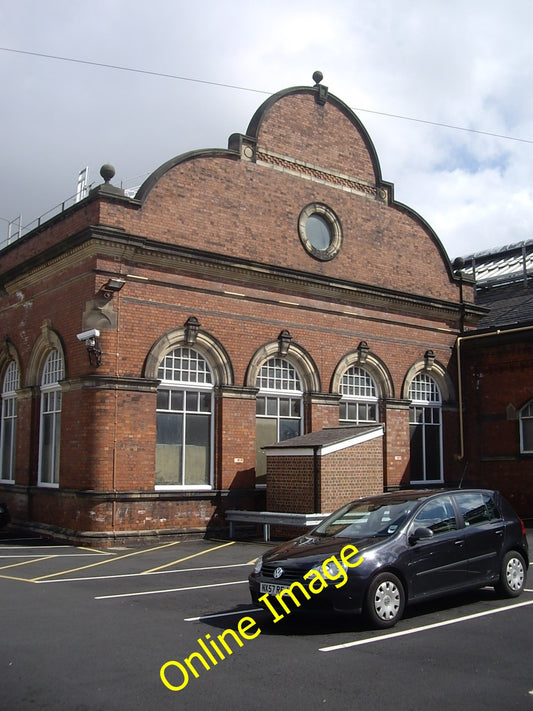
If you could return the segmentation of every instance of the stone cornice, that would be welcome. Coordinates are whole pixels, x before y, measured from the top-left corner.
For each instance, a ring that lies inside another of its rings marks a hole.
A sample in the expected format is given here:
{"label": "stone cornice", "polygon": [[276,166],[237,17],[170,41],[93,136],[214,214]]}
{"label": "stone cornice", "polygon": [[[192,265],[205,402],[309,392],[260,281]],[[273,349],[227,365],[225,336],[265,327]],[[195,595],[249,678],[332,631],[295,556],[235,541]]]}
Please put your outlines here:
{"label": "stone cornice", "polygon": [[[436,318],[440,320],[458,320],[460,304],[430,297],[323,276],[279,266],[267,265],[252,261],[161,242],[138,236],[128,234],[116,229],[98,226],[65,240],[59,250],[59,245],[27,262],[25,271],[13,270],[4,283],[6,293],[13,293],[59,273],[67,266],[73,266],[83,259],[99,255],[117,258],[144,267],[154,267],[174,273],[182,272],[205,281],[226,282],[247,287],[252,284],[255,288],[281,292],[294,297],[306,297],[426,318]],[[477,318],[486,312],[472,304],[465,304],[467,318]],[[165,281],[165,285],[179,287],[181,285]]]}
{"label": "stone cornice", "polygon": [[251,400],[255,400],[259,389],[242,386],[225,385],[223,386],[218,386],[215,389],[216,394],[225,399],[237,399],[242,400],[246,399]]}
{"label": "stone cornice", "polygon": [[304,401],[309,404],[326,405],[338,405],[342,395],[335,393],[320,393],[312,392],[304,395]]}
{"label": "stone cornice", "polygon": [[114,390],[145,392],[155,393],[160,380],[143,378],[97,375],[87,375],[82,377],[62,380],[60,384],[63,391],[66,392],[85,389]]}

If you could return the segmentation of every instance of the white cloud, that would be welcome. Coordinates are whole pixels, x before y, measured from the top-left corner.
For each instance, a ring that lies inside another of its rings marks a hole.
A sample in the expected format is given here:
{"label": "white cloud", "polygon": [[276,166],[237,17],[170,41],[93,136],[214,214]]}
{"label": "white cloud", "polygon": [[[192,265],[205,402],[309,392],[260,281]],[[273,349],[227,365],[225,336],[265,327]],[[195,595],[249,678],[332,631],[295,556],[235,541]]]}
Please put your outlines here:
{"label": "white cloud", "polygon": [[[67,0],[33,3],[22,1],[0,7],[0,46],[15,48],[274,92],[293,85],[312,84],[312,71],[321,69],[328,89],[357,111],[376,146],[384,179],[395,183],[396,198],[419,212],[436,231],[451,257],[531,237],[533,165],[531,144],[377,115],[371,110],[531,140],[533,51],[529,30],[533,24],[533,4],[528,0],[468,0],[332,0],[327,4],[317,0],[255,2],[202,0],[186,1],[95,0],[84,5]],[[130,184],[176,154],[197,148],[226,146],[228,134],[244,131],[257,107],[267,98],[264,94],[0,51],[0,78],[5,109],[0,113],[0,130],[3,137],[0,217],[9,219],[22,211],[25,223],[75,192],[77,172],[88,164],[94,181],[103,162],[116,165],[117,178]]]}

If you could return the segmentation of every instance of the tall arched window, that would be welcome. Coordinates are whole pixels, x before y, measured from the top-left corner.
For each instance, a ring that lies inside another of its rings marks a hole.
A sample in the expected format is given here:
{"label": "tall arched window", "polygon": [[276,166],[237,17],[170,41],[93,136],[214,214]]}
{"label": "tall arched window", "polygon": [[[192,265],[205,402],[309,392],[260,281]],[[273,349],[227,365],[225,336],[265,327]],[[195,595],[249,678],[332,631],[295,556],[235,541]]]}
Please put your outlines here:
{"label": "tall arched window", "polygon": [[161,362],[158,371],[158,377],[161,381],[158,389],[157,402],[156,483],[156,488],[190,488],[203,489],[212,487],[213,417],[213,373],[207,360],[196,350],[185,347],[178,347],[167,354]]}
{"label": "tall arched window", "polygon": [[17,400],[16,391],[19,386],[19,371],[16,363],[13,360],[8,366],[5,373],[3,381],[1,401],[0,444],[0,479],[4,482],[14,482],[15,462],[16,425],[17,409]]}
{"label": "tall arched window", "polygon": [[533,454],[533,399],[521,409],[519,414],[520,434],[520,449],[521,453]]}
{"label": "tall arched window", "polygon": [[352,366],[345,371],[340,384],[340,391],[342,398],[339,404],[339,418],[340,424],[358,424],[373,423],[378,421],[378,393],[376,384],[369,372],[358,366]]}
{"label": "tall arched window", "polygon": [[41,378],[41,406],[39,460],[39,484],[47,486],[57,486],[59,482],[60,436],[62,394],[59,382],[64,376],[64,366],[62,354],[57,350],[52,350],[46,359]]}
{"label": "tall arched window", "polygon": [[256,484],[266,484],[266,457],[260,448],[302,434],[302,399],[303,395],[300,375],[291,363],[283,358],[274,357],[267,360],[261,367],[257,375],[256,386],[259,390],[256,407]]}
{"label": "tall arched window", "polygon": [[411,400],[410,413],[410,438],[411,482],[442,482],[442,426],[441,421],[442,399],[440,390],[435,380],[426,373],[422,372],[414,377],[409,388],[409,396]]}

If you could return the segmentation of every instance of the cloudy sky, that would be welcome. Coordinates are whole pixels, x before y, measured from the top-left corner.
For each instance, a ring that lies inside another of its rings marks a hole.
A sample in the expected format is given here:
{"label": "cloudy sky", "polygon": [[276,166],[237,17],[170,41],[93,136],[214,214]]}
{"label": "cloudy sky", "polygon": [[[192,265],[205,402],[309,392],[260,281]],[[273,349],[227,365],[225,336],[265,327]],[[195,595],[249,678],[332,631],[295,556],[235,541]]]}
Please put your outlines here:
{"label": "cloudy sky", "polygon": [[99,166],[108,162],[116,166],[115,184],[131,188],[171,157],[196,148],[226,147],[230,133],[244,132],[256,108],[273,92],[296,85],[312,85],[313,70],[321,70],[328,89],[355,110],[374,140],[384,179],[395,184],[395,198],[417,211],[436,231],[451,258],[533,238],[533,41],[533,2],[526,0],[309,0],[142,0],[0,0],[0,81],[2,89],[0,120],[0,247],[7,234],[7,222],[22,213],[23,226],[74,194],[80,169],[89,166],[89,182],[100,183]]}

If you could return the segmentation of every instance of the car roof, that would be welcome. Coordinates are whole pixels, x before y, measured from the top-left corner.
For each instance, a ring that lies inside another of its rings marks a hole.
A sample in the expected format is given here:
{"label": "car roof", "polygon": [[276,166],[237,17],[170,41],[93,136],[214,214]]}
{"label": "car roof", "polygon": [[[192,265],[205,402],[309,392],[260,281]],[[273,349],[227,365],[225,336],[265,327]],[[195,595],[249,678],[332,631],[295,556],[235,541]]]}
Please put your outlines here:
{"label": "car roof", "polygon": [[485,492],[491,494],[494,492],[484,489],[467,489],[445,488],[439,489],[405,489],[382,493],[370,496],[362,497],[352,503],[362,502],[361,501],[381,504],[388,503],[392,504],[401,502],[425,499],[441,494],[450,493],[454,493]]}

